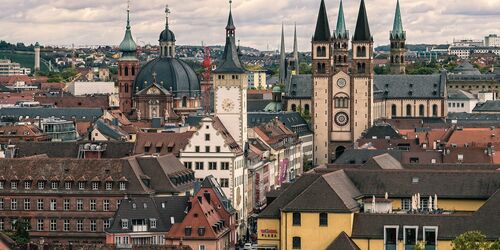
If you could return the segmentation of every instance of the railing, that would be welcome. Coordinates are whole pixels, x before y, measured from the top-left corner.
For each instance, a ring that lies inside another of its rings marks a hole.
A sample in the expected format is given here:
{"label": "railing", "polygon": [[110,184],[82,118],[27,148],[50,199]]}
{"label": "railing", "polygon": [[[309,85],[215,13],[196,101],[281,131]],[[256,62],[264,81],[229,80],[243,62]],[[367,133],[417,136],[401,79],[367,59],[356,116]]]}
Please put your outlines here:
{"label": "railing", "polygon": [[147,230],[147,225],[133,225],[132,230],[133,228],[133,232],[146,232]]}

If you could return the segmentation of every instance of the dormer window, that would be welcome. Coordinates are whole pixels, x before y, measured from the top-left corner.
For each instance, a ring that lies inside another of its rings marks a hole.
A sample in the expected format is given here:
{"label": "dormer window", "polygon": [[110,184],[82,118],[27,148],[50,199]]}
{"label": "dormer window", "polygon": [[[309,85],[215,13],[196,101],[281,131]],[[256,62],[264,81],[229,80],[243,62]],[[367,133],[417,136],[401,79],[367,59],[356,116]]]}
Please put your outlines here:
{"label": "dormer window", "polygon": [[52,181],[51,184],[51,188],[54,189],[58,189],[59,185],[59,182],[55,181]]}
{"label": "dormer window", "polygon": [[6,182],[2,180],[1,182],[0,180],[0,189],[4,189],[5,183]]}
{"label": "dormer window", "polygon": [[204,236],[205,234],[205,227],[199,227],[198,230],[198,235],[200,236]]}
{"label": "dormer window", "polygon": [[106,182],[105,186],[106,184],[106,190],[109,190],[107,191],[112,190],[113,184],[112,182]]}
{"label": "dormer window", "polygon": [[121,222],[122,229],[128,229],[128,219],[122,219]]}
{"label": "dormer window", "polygon": [[122,181],[119,183],[119,189],[122,191],[126,190],[126,182]]}
{"label": "dormer window", "polygon": [[191,236],[192,232],[192,227],[188,226],[187,227],[186,226],[184,230],[185,232],[185,236]]}
{"label": "dormer window", "polygon": [[99,188],[99,182],[94,181],[93,183],[92,181],[92,190],[98,190]]}
{"label": "dormer window", "polygon": [[38,189],[43,190],[45,187],[45,181],[38,181]]}
{"label": "dormer window", "polygon": [[31,181],[24,181],[24,189],[28,189],[27,190],[31,189]]}
{"label": "dormer window", "polygon": [[80,190],[84,190],[85,188],[85,182],[81,181],[79,182],[78,183],[78,189]]}
{"label": "dormer window", "polygon": [[66,181],[65,184],[65,189],[69,190],[70,189],[72,188],[72,182],[68,181]]}
{"label": "dormer window", "polygon": [[11,189],[16,190],[18,185],[18,181],[11,181]]}
{"label": "dormer window", "polygon": [[156,228],[157,226],[157,220],[153,218],[151,218],[150,221],[150,227],[152,228]]}

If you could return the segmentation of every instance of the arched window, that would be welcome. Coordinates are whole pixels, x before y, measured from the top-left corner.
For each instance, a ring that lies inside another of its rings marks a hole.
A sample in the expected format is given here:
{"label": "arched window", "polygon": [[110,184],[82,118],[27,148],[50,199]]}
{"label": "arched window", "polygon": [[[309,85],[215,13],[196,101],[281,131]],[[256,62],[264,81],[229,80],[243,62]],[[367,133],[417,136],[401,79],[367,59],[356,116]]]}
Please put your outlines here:
{"label": "arched window", "polygon": [[128,73],[128,68],[126,65],[124,72],[125,72],[124,75],[127,76],[128,76],[129,71]]}
{"label": "arched window", "polygon": [[356,50],[357,57],[362,57],[363,56],[362,53],[362,47],[360,46],[358,46]]}
{"label": "arched window", "polygon": [[401,63],[404,63],[404,59],[405,61],[404,56],[401,56],[401,61],[400,59]]}
{"label": "arched window", "polygon": [[337,96],[335,97],[334,98],[334,102],[335,108],[349,108],[349,98],[346,96]]}
{"label": "arched window", "polygon": [[399,56],[395,56],[394,60],[395,58],[395,63],[399,63],[400,59],[399,61]]}
{"label": "arched window", "polygon": [[318,73],[322,73],[322,74],[326,73],[326,67],[325,63],[318,63],[317,65],[317,69]]}
{"label": "arched window", "polygon": [[310,108],[309,104],[305,104],[304,108],[304,112],[307,114],[308,112],[309,114]]}
{"label": "arched window", "polygon": [[412,105],[408,104],[406,107],[406,115],[407,117],[411,117],[412,115]]}
{"label": "arched window", "polygon": [[425,117],[425,107],[422,103],[420,106],[419,104],[419,116],[423,117],[424,115]]}
{"label": "arched window", "polygon": [[168,47],[169,52],[169,56],[173,57],[173,51],[171,46]]}
{"label": "arched window", "polygon": [[391,60],[390,58],[391,63],[394,63],[394,56],[391,56]]}
{"label": "arched window", "polygon": [[324,46],[318,46],[317,49],[317,57],[326,57],[326,47]]}
{"label": "arched window", "polygon": [[124,87],[125,93],[128,93],[129,92],[129,88],[128,84],[125,84]]}
{"label": "arched window", "polygon": [[187,98],[185,95],[182,99],[182,107],[187,107]]}
{"label": "arched window", "polygon": [[132,76],[136,75],[135,74],[135,67],[130,68],[132,69]]}
{"label": "arched window", "polygon": [[438,116],[438,105],[434,104],[432,107],[433,116],[436,117]]}
{"label": "arched window", "polygon": [[396,117],[397,115],[397,108],[396,104],[392,104],[391,109],[391,115],[392,117]]}
{"label": "arched window", "polygon": [[296,104],[292,104],[291,106],[291,110],[294,112],[298,111],[297,110]]}

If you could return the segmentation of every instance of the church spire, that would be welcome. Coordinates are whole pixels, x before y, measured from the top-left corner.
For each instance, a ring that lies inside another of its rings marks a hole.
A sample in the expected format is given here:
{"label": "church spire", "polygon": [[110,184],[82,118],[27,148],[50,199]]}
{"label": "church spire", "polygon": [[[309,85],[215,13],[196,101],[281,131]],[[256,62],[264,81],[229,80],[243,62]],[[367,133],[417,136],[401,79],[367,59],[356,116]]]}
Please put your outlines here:
{"label": "church spire", "polygon": [[401,16],[400,5],[399,0],[397,0],[397,2],[394,20],[392,32],[391,30],[391,36],[395,38],[404,38],[405,36],[403,28],[402,20]]}
{"label": "church spire", "polygon": [[353,41],[373,41],[370,31],[366,9],[364,0],[361,0],[361,2],[358,15],[356,27],[353,39]]}
{"label": "church spire", "polygon": [[229,1],[230,7],[228,22],[226,28],[226,42],[222,59],[221,63],[219,64],[217,68],[214,72],[217,73],[244,73],[245,71],[239,58],[235,37],[235,26],[233,21],[232,12],[232,0]]}
{"label": "church spire", "polygon": [[336,28],[335,35],[338,38],[347,38],[348,34],[347,33],[344,14],[343,8],[343,4],[342,0],[340,2],[339,11]]}
{"label": "church spire", "polygon": [[286,73],[286,53],[285,48],[284,29],[284,24],[282,23],[281,39],[280,56],[280,61],[279,78],[280,84],[284,84],[285,83]]}
{"label": "church spire", "polygon": [[171,13],[169,8],[168,3],[165,8],[165,16],[166,20],[165,29],[168,30],[169,30],[169,14]]}
{"label": "church spire", "polygon": [[299,54],[298,49],[297,32],[297,26],[295,22],[294,29],[294,39],[293,52],[293,56],[295,68],[295,73],[296,75],[300,74]]}
{"label": "church spire", "polygon": [[128,1],[127,10],[127,22],[125,34],[123,39],[119,46],[120,52],[122,52],[122,58],[135,57],[135,53],[137,49],[137,45],[133,39],[131,31],[130,18],[130,0]]}
{"label": "church spire", "polygon": [[313,37],[313,41],[329,41],[331,36],[330,31],[328,17],[325,5],[324,0],[321,0],[320,8],[319,11],[318,16],[315,33]]}

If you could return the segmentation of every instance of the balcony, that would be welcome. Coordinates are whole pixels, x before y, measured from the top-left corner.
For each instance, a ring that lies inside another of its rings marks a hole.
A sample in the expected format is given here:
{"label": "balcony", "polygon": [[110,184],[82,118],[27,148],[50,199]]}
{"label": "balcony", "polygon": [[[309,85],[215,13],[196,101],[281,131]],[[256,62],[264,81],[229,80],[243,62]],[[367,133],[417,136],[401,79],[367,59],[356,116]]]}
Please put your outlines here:
{"label": "balcony", "polygon": [[147,225],[133,225],[132,228],[133,232],[147,232],[148,228],[147,230]]}

